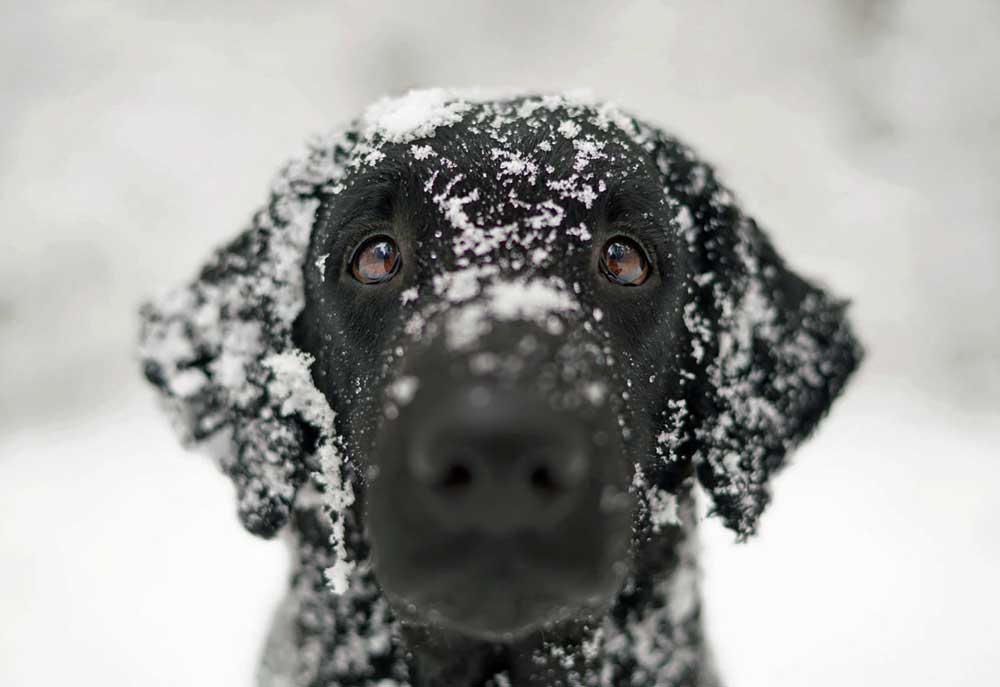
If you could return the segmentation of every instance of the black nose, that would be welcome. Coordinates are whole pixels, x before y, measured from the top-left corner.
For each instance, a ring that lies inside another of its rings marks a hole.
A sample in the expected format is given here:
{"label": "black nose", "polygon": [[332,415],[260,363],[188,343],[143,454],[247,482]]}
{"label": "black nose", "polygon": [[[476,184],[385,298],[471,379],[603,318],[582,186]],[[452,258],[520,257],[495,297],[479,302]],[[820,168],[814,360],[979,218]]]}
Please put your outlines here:
{"label": "black nose", "polygon": [[395,612],[417,624],[441,624],[457,632],[492,641],[505,641],[564,617],[573,610],[601,606],[620,586],[629,549],[633,506],[628,490],[630,475],[613,416],[606,405],[596,409],[558,404],[566,396],[507,384],[507,380],[466,380],[426,372],[420,375],[420,390],[380,434],[363,496],[375,573]]}
{"label": "black nose", "polygon": [[442,527],[454,531],[478,530],[501,535],[525,530],[544,531],[557,525],[569,515],[586,490],[592,471],[583,428],[566,427],[566,421],[538,408],[498,407],[493,404],[483,408],[470,408],[428,424],[424,432],[418,432],[410,447],[408,464],[414,480],[418,497]]}

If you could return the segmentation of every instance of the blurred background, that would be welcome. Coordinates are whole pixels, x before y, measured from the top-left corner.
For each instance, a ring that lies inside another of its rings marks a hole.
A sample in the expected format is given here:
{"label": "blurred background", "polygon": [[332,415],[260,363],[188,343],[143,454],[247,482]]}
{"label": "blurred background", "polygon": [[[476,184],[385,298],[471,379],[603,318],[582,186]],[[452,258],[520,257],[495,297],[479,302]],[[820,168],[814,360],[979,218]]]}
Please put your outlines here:
{"label": "blurred background", "polygon": [[1000,7],[996,0],[778,0],[704,3],[692,0],[444,2],[45,2],[0,2],[0,684],[10,687],[45,685],[249,685],[271,611],[286,584],[286,550],[240,531],[229,484],[207,458],[181,450],[139,375],[134,351],[139,301],[191,276],[211,248],[236,232],[265,197],[270,177],[307,136],[345,120],[381,94],[428,86],[513,86],[539,90],[584,87],[684,137],[715,163],[792,265],[854,300],[853,316],[870,353],[864,368],[822,428],[781,477],[759,537],[741,546],[713,520],[704,525],[707,619],[723,674],[734,687],[867,685],[954,686],[1000,684],[1000,272]]}

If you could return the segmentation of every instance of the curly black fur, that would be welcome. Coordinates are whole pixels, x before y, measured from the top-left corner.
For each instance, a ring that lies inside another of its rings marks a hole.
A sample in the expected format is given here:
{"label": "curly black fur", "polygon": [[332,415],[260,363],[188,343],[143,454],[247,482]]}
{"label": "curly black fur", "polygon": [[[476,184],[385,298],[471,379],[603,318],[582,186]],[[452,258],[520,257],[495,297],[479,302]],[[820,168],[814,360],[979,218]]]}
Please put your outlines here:
{"label": "curly black fur", "polygon": [[[845,304],[791,271],[708,166],[679,141],[608,106],[573,97],[531,96],[485,100],[444,93],[433,100],[429,118],[403,131],[384,115],[392,100],[346,129],[319,141],[279,176],[269,203],[241,236],[218,252],[191,286],[143,309],[144,374],[164,395],[187,438],[198,443],[219,436],[219,459],[238,487],[241,520],[251,532],[270,538],[281,530],[292,544],[295,562],[290,595],[279,612],[261,671],[261,684],[354,687],[524,685],[715,685],[699,623],[693,490],[696,479],[710,497],[712,512],[743,539],[753,533],[770,497],[769,480],[827,411],[862,357],[844,316]],[[382,594],[365,524],[369,458],[381,432],[394,421],[385,411],[387,390],[420,347],[445,345],[449,312],[460,305],[435,292],[434,277],[484,265],[519,278],[573,286],[574,312],[557,314],[562,332],[552,350],[586,352],[583,376],[609,386],[636,502],[627,574],[605,617],[580,616],[512,642],[482,642],[400,614]],[[362,235],[379,221],[396,227],[413,267],[394,289],[361,293],[345,282],[345,260]],[[592,280],[591,242],[623,230],[651,248],[659,281],[645,290],[609,292]],[[462,209],[477,227],[517,225],[516,237],[480,255],[454,249],[462,228],[442,208],[463,193]],[[560,211],[534,223],[529,218],[554,207]],[[420,299],[399,297],[409,287]],[[531,258],[540,242],[546,253]]]}

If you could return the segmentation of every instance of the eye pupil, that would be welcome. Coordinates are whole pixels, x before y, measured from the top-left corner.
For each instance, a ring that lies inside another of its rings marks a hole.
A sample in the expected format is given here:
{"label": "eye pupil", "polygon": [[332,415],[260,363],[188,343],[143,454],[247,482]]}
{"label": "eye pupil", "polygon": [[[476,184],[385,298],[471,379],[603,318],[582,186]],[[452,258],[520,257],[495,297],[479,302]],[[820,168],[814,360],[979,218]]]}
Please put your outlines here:
{"label": "eye pupil", "polygon": [[632,240],[624,237],[616,237],[611,239],[605,244],[600,261],[601,268],[607,278],[614,283],[627,286],[638,286],[646,280],[650,271],[649,262],[642,248]]}
{"label": "eye pupil", "polygon": [[398,248],[392,239],[383,236],[371,238],[357,249],[352,260],[351,268],[354,278],[358,281],[365,284],[375,284],[387,281],[395,275],[401,263]]}

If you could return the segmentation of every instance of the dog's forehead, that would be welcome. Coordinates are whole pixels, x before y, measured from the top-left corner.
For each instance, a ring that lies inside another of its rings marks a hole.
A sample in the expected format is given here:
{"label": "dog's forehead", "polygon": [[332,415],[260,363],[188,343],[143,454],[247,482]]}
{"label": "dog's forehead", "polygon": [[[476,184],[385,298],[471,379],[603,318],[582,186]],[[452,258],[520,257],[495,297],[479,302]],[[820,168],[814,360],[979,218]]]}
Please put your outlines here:
{"label": "dog's forehead", "polygon": [[434,244],[435,258],[452,267],[502,263],[504,271],[545,271],[559,258],[587,246],[615,197],[643,195],[664,200],[652,159],[641,147],[635,124],[612,107],[563,96],[539,96],[477,102],[452,98],[419,102],[406,111],[407,98],[390,101],[396,109],[377,108],[359,121],[360,138],[346,166],[348,171],[339,187],[361,194],[374,178],[396,195],[393,206],[405,208],[416,220],[411,228],[426,246]]}
{"label": "dog's forehead", "polygon": [[464,234],[459,253],[478,238],[484,242],[471,247],[483,254],[503,236],[523,235],[534,241],[556,229],[578,236],[588,234],[595,217],[599,216],[611,196],[625,187],[634,188],[645,180],[652,189],[655,172],[650,158],[637,142],[635,124],[609,107],[547,96],[480,102],[450,101],[423,114],[426,120],[439,122],[436,126],[410,124],[410,136],[386,128],[385,115],[362,128],[363,135],[348,164],[347,186],[374,175],[411,177],[409,201],[437,216],[438,221]]}
{"label": "dog's forehead", "polygon": [[[582,305],[594,239],[606,217],[611,198],[643,191],[662,198],[651,158],[634,139],[634,124],[604,106],[558,98],[540,97],[456,104],[445,100],[423,118],[441,122],[431,130],[417,125],[418,136],[408,137],[379,124],[369,126],[351,161],[347,185],[364,186],[366,179],[378,178],[395,190],[397,211],[413,219],[404,230],[415,235],[414,249],[423,267],[418,286],[404,292],[404,304],[412,305],[405,329],[417,339],[439,323],[451,348],[463,348],[477,344],[499,321],[528,321],[555,335],[564,332],[564,317],[578,318],[590,310]],[[592,326],[599,326],[599,313]]]}

